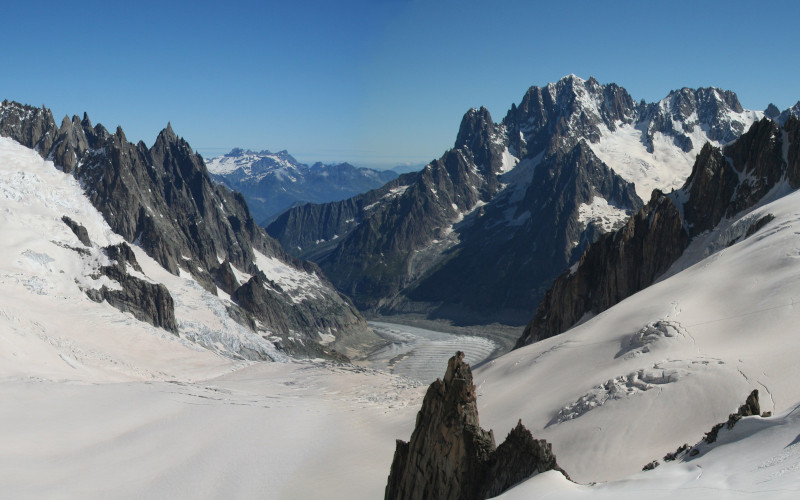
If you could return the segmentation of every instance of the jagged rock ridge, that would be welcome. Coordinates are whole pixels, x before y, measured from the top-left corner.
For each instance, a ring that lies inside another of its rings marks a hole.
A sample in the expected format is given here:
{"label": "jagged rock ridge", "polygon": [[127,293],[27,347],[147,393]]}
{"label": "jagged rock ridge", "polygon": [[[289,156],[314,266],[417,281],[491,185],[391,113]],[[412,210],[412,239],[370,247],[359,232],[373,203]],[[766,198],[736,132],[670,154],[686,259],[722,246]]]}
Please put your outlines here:
{"label": "jagged rock ridge", "polygon": [[537,473],[552,470],[564,471],[558,466],[550,444],[543,440],[535,440],[520,421],[500,446],[496,448],[492,431],[486,431],[480,428],[477,409],[475,389],[469,365],[463,361],[464,353],[458,352],[450,360],[443,380],[438,379],[429,387],[416,420],[416,425],[409,442],[398,441],[385,493],[386,500],[435,498],[460,500],[483,499],[498,495],[519,482]]}
{"label": "jagged rock ridge", "polygon": [[[755,388],[747,397],[745,403],[740,406],[736,412],[730,414],[727,421],[716,424],[708,431],[700,442],[691,447],[687,444],[682,445],[673,452],[666,454],[663,459],[667,462],[678,460],[690,460],[701,453],[701,449],[706,448],[717,441],[719,435],[719,431],[724,427],[730,430],[735,426],[738,421],[747,416],[758,416],[767,417],[771,416],[771,412],[761,413],[759,398],[759,391]],[[642,470],[651,470],[655,468],[659,465],[659,461],[655,460],[644,466]]]}
{"label": "jagged rock ridge", "polygon": [[206,164],[213,180],[243,194],[254,219],[262,224],[293,205],[303,203],[321,203],[343,200],[381,186],[398,177],[397,173],[389,170],[384,171],[365,168],[358,168],[348,163],[326,165],[318,162],[310,166],[299,162],[286,151],[274,153],[267,151],[256,152],[237,148],[225,155],[208,160]]}
{"label": "jagged rock ridge", "polygon": [[[602,141],[623,129],[634,132],[643,155],[666,142],[672,150],[685,154],[701,148],[698,139],[717,141],[719,144],[738,137],[759,113],[744,111],[734,93],[713,88],[677,90],[658,103],[636,103],[622,87],[571,76],[544,87],[531,87],[500,123],[495,123],[486,109],[472,109],[464,115],[454,147],[432,162],[419,175],[395,180],[392,186],[338,203],[291,208],[267,228],[292,253],[313,259],[359,307],[384,313],[413,311],[469,324],[496,320],[512,324],[524,324],[554,278],[577,261],[586,246],[600,235],[619,227],[643,205],[631,182],[638,182],[641,169],[612,170],[616,166],[600,159],[614,156]],[[662,183],[671,187],[676,176],[689,174],[661,169]]]}
{"label": "jagged rock ridge", "polygon": [[605,236],[587,249],[576,267],[565,272],[556,280],[541,302],[535,314],[517,343],[518,347],[558,334],[568,329],[586,315],[597,314],[651,284],[677,260],[695,236],[713,228],[725,217],[730,217],[753,206],[782,181],[794,189],[800,187],[800,121],[791,115],[782,126],[766,118],[756,123],[736,141],[722,149],[707,144],[698,156],[690,176],[682,189],[668,195],[655,191],[649,203],[616,232]]}
{"label": "jagged rock ridge", "polygon": [[[172,274],[187,273],[210,292],[217,293],[217,286],[230,295],[245,283],[218,279],[224,272],[220,268],[234,266],[244,275],[252,276],[263,272],[256,263],[259,253],[292,273],[300,273],[314,283],[313,293],[265,281],[270,299],[258,302],[260,309],[248,309],[240,304],[231,308],[231,315],[254,329],[257,334],[275,339],[283,349],[293,354],[320,356],[331,352],[331,347],[319,345],[320,336],[334,334],[346,347],[370,340],[372,335],[363,318],[347,299],[339,295],[315,265],[292,258],[254,222],[242,195],[212,184],[201,157],[195,154],[186,141],[178,137],[169,125],[160,133],[151,149],[141,142],[130,143],[119,126],[112,135],[102,125],[92,126],[88,116],[65,118],[58,128],[49,110],[4,101],[0,107],[0,134],[35,150],[81,182],[90,201],[102,214],[112,229],[130,243],[137,245]],[[280,319],[272,323],[263,322],[265,317]]]}
{"label": "jagged rock ridge", "polygon": [[120,289],[112,289],[104,285],[99,289],[88,289],[84,292],[93,300],[97,302],[107,301],[112,306],[124,312],[129,312],[139,319],[176,334],[178,329],[175,317],[173,299],[165,286],[159,283],[153,283],[132,275],[127,270],[128,265],[141,274],[142,270],[136,259],[134,252],[125,242],[121,244],[105,247],[104,251],[112,263],[99,269],[95,279],[101,275],[107,276],[119,285]]}

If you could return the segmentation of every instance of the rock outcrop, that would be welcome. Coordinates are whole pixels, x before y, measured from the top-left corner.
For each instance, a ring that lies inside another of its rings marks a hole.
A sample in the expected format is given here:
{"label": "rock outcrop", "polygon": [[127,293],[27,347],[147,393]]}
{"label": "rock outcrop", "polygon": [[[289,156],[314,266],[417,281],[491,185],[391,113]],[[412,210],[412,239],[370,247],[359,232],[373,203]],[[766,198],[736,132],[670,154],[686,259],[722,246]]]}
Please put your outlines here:
{"label": "rock outcrop", "polygon": [[62,220],[73,232],[82,244],[87,247],[91,247],[92,243],[87,230],[84,226],[75,221],[67,216],[62,216]]}
{"label": "rock outcrop", "polygon": [[[782,127],[766,118],[756,123],[736,141],[722,149],[706,144],[698,156],[692,171],[683,188],[670,194],[654,191],[651,201],[619,230],[600,239],[585,251],[576,267],[565,272],[557,278],[540,303],[534,316],[518,341],[516,348],[564,332],[585,316],[599,313],[655,282],[682,254],[694,237],[715,227],[723,218],[732,216],[754,206],[778,184],[785,181],[793,190],[800,186],[800,120],[790,116]],[[756,223],[763,226],[768,220]]]}
{"label": "rock outcrop", "polygon": [[124,312],[129,312],[138,319],[176,334],[178,330],[174,312],[174,302],[169,292],[165,286],[159,283],[153,283],[132,275],[128,271],[128,266],[141,273],[141,269],[131,248],[125,242],[121,244],[105,247],[104,251],[111,261],[110,265],[101,267],[97,272],[96,279],[102,275],[106,276],[118,284],[118,288],[103,285],[98,289],[85,289],[86,294],[93,300],[97,302],[107,301],[112,306]]}
{"label": "rock outcrop", "polygon": [[[705,434],[702,440],[693,446],[684,443],[673,452],[667,453],[663,458],[665,462],[690,459],[699,455],[702,448],[706,448],[717,441],[720,432],[724,427],[728,430],[732,429],[738,421],[747,416],[758,416],[767,417],[771,416],[771,412],[761,413],[758,390],[753,390],[748,396],[744,404],[740,406],[737,412],[730,414],[727,421],[716,424]],[[656,460],[645,465],[642,470],[645,471],[655,469],[660,463]]]}
{"label": "rock outcrop", "polygon": [[428,498],[462,500],[483,499],[498,495],[519,482],[537,473],[552,470],[564,471],[558,466],[550,444],[543,440],[535,440],[521,422],[510,432],[507,439],[496,448],[493,433],[480,428],[477,409],[475,389],[469,365],[463,361],[464,353],[458,352],[449,360],[444,379],[435,381],[429,388],[417,417],[416,426],[409,442],[398,441],[385,493],[386,500],[421,499]]}
{"label": "rock outcrop", "polygon": [[587,249],[575,269],[565,272],[552,285],[540,303],[535,316],[524,331],[516,346],[520,347],[565,331],[588,313],[597,313],[610,307],[625,298],[649,285],[678,258],[688,245],[689,239],[683,228],[683,221],[673,200],[659,192],[654,192],[652,200],[619,230],[603,237]]}

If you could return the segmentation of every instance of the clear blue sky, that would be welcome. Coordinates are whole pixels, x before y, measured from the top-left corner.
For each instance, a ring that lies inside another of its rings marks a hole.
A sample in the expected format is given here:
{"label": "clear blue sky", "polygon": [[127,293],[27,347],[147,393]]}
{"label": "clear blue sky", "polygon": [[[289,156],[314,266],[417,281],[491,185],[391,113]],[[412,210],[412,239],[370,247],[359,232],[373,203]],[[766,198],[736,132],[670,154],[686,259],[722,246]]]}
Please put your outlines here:
{"label": "clear blue sky", "polygon": [[5,2],[0,33],[0,97],[52,108],[57,118],[87,112],[94,122],[112,129],[121,124],[129,140],[151,144],[167,122],[206,157],[236,148],[287,150],[303,161],[349,161],[366,167],[428,162],[452,146],[462,114],[471,107],[486,106],[498,122],[513,102],[518,102],[530,85],[544,85],[570,73],[624,86],[635,99],[658,100],[677,87],[715,86],[736,91],[744,107],[761,110],[771,101],[783,110],[800,100],[799,7],[796,1],[575,2],[391,0],[320,2],[298,0],[278,2],[199,1],[191,2],[48,2]]}

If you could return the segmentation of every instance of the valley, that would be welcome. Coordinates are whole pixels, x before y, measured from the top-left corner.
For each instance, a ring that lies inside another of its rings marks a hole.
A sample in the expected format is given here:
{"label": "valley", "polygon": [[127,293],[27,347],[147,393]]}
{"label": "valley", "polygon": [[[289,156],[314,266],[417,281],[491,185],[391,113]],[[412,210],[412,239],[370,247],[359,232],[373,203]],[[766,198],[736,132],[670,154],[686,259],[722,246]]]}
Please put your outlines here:
{"label": "valley", "polygon": [[[320,265],[294,257],[253,220],[243,196],[213,183],[203,160],[168,124],[151,148],[76,116],[57,127],[49,110],[6,101],[0,109],[0,216],[0,396],[11,404],[0,405],[1,482],[12,497],[142,498],[183,497],[379,498],[384,494],[396,441],[413,435],[424,394],[438,391],[449,402],[441,381],[457,350],[471,376],[449,380],[471,396],[467,425],[502,434],[523,425],[552,452],[569,477],[541,470],[504,494],[509,499],[544,495],[635,498],[648,488],[666,496],[737,491],[792,495],[800,484],[795,436],[800,433],[796,327],[800,294],[800,122],[790,109],[774,118],[741,108],[733,93],[716,89],[684,89],[655,104],[635,104],[621,87],[571,75],[545,87],[533,87],[502,123],[494,123],[485,109],[466,113],[454,148],[419,172],[407,174],[349,200],[289,209],[278,221],[304,243],[335,230],[316,251]],[[747,414],[735,428],[717,428],[719,442],[702,441],[711,427],[727,418],[753,389],[760,391],[763,414]],[[642,187],[660,187],[645,205],[639,197]],[[661,458],[685,443],[687,452],[674,461]],[[526,270],[546,273],[555,280],[535,282]],[[423,442],[426,458],[447,447]]]}

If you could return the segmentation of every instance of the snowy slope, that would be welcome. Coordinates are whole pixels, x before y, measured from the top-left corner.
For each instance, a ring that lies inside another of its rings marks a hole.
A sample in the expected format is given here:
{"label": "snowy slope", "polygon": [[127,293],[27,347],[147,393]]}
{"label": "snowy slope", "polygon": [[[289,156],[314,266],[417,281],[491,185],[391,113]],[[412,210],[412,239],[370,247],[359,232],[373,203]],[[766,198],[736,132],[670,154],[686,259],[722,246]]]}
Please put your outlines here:
{"label": "snowy slope", "polygon": [[[202,348],[236,359],[243,346],[276,359],[286,359],[270,342],[235,323],[226,312],[226,299],[211,295],[190,277],[177,277],[170,274],[138,248],[133,248],[145,274],[144,279],[165,284],[173,297],[180,338],[135,319],[105,303],[97,304],[87,297],[82,289],[119,286],[106,277],[92,278],[99,266],[109,264],[101,247],[122,242],[122,238],[112,232],[101,215],[90,203],[76,180],[43,160],[37,153],[6,138],[0,138],[0,213],[3,237],[0,241],[0,332],[5,347],[0,353],[3,362],[0,371],[4,376],[43,369],[48,376],[91,379],[96,375],[127,379],[149,378],[159,373],[181,373],[179,358],[207,358],[223,368],[231,364]],[[61,219],[65,214],[85,226],[93,243],[91,248],[84,247]],[[110,330],[113,334],[98,335],[97,330]],[[143,349],[130,349],[140,343]],[[174,367],[168,361],[176,357]],[[130,274],[140,274],[130,268]]]}
{"label": "snowy slope", "polygon": [[570,483],[560,473],[550,472],[534,477],[498,497],[506,500],[556,498],[636,499],[647,498],[652,500],[682,498],[796,498],[800,492],[800,439],[800,406],[795,406],[782,414],[771,418],[749,417],[739,422],[732,430],[721,429],[717,442],[712,445],[701,444],[698,448],[701,454],[684,461],[666,463],[651,471],[638,473],[621,480],[589,486]]}
{"label": "snowy slope", "polygon": [[[375,497],[382,485],[394,445],[391,436],[409,433],[421,387],[415,382],[366,369],[311,362],[255,363],[234,359],[241,346],[269,350],[277,360],[289,361],[264,339],[240,328],[224,314],[227,299],[211,295],[190,278],[171,275],[138,248],[133,248],[144,272],[138,276],[167,285],[174,299],[180,337],[137,320],[107,304],[92,302],[80,288],[115,285],[107,278],[91,278],[96,267],[109,263],[100,246],[121,242],[90,203],[76,181],[31,150],[0,137],[0,350],[0,439],[4,444],[0,453],[2,496],[12,498],[133,498],[308,497],[325,487],[335,497]],[[60,218],[64,213],[86,227],[94,246],[85,248]],[[265,272],[288,287],[294,283],[286,268],[267,261]],[[346,476],[356,471],[376,479],[365,481]],[[317,470],[316,479],[308,480],[307,470]],[[304,275],[303,286],[313,286]]]}
{"label": "snowy slope", "polygon": [[[686,255],[703,259],[565,333],[512,352],[477,370],[474,377],[479,385],[479,406],[484,427],[509,430],[520,417],[536,436],[551,440],[560,464],[579,482],[614,480],[639,471],[643,465],[686,442],[694,443],[715,423],[722,420],[742,402],[751,389],[760,389],[763,410],[782,413],[800,400],[800,367],[795,360],[800,344],[796,331],[800,310],[794,307],[800,295],[800,195],[797,191],[760,208],[737,223],[728,221],[690,246]],[[746,231],[747,226],[768,212],[776,218],[752,236],[727,248],[728,242]],[[678,270],[692,263],[678,261]],[[708,256],[707,249],[718,250]]]}
{"label": "snowy slope", "polygon": [[[710,137],[708,124],[700,123],[696,112],[682,120],[672,118],[671,129],[683,131],[691,141],[692,146],[687,152],[677,145],[674,137],[659,131],[650,131],[653,126],[653,117],[645,117],[633,123],[616,122],[613,131],[603,124],[600,128],[601,132],[599,141],[589,144],[596,155],[627,181],[634,183],[638,195],[645,201],[649,200],[653,189],[658,189],[666,193],[681,187],[690,173],[696,157],[707,142],[715,146],[723,146],[725,142]],[[718,120],[723,123],[739,123],[744,131],[764,116],[763,112],[746,110],[738,113],[728,109]],[[662,116],[670,116],[670,96],[656,103],[655,107]],[[647,140],[649,130],[652,136],[652,147],[648,147]]]}

